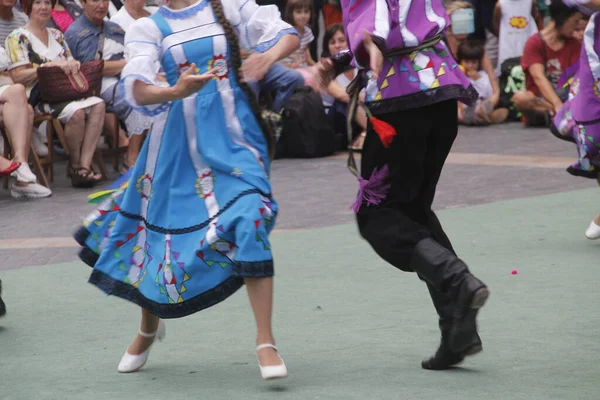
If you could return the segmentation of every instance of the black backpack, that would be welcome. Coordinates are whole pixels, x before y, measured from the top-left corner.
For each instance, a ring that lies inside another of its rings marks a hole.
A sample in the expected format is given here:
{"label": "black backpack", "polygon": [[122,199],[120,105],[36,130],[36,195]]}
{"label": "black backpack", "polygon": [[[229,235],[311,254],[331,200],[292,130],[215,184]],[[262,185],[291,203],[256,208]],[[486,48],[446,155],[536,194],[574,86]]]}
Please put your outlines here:
{"label": "black backpack", "polygon": [[525,89],[525,74],[521,66],[521,57],[515,57],[504,60],[501,65],[500,88],[500,98],[498,106],[500,107],[509,109],[509,113],[508,120],[516,121],[520,120],[521,115],[516,109],[512,100],[512,98],[516,92]]}
{"label": "black backpack", "polygon": [[297,89],[284,105],[282,113],[282,129],[281,136],[277,144],[276,158],[286,157],[293,158],[315,158],[328,156],[337,150],[337,139],[329,117],[326,115],[321,96],[309,87],[302,87]]}

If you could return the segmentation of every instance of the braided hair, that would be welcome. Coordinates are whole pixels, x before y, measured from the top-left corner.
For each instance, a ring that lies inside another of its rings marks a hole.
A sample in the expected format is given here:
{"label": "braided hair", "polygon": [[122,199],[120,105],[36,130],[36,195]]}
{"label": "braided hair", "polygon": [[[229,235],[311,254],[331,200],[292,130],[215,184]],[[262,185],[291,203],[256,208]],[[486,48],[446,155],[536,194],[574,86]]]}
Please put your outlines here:
{"label": "braided hair", "polygon": [[256,98],[247,83],[240,80],[240,69],[242,64],[242,60],[239,41],[236,33],[231,23],[226,17],[223,8],[221,0],[210,0],[211,6],[219,24],[223,27],[230,51],[231,63],[233,65],[239,85],[247,97],[255,117],[261,128],[267,142],[269,158],[273,159],[275,148],[274,136],[271,131],[270,126],[266,123],[262,117],[262,110]]}

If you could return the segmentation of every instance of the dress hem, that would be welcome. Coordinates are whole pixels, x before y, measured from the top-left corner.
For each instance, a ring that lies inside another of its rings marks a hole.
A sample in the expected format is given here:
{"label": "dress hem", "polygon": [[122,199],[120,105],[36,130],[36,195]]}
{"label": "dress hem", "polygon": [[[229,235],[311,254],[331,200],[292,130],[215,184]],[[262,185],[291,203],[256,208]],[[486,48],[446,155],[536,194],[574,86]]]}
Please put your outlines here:
{"label": "dress hem", "polygon": [[138,289],[124,282],[117,280],[98,270],[93,270],[88,282],[94,285],[107,294],[116,296],[129,301],[147,310],[154,315],[162,319],[178,318],[187,316],[217,304],[224,300],[240,289],[244,282],[242,278],[237,276],[233,276],[227,279],[214,288],[185,301],[180,303],[167,304],[163,304],[150,300],[142,295]]}

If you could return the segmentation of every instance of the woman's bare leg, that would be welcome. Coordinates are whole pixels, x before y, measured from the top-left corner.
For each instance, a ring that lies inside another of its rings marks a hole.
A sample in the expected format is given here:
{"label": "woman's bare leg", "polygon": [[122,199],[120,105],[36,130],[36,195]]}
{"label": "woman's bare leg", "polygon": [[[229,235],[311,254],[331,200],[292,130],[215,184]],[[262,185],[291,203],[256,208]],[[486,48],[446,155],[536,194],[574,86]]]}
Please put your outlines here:
{"label": "woman's bare leg", "polygon": [[[272,315],[273,291],[273,277],[267,277],[265,278],[245,278],[245,283],[250,301],[256,321],[257,327],[257,333],[256,344],[276,344],[273,336],[271,323]],[[259,363],[263,366],[280,365],[281,361],[275,350],[271,348],[265,348],[258,352]]]}
{"label": "woman's bare leg", "polygon": [[[140,328],[142,332],[151,334],[157,331],[159,322],[159,318],[150,313],[147,309],[142,308],[142,318]],[[142,336],[138,334],[128,349],[128,353],[136,355],[142,353],[148,349],[152,344],[155,338],[150,336],[150,338]]]}
{"label": "woman's bare leg", "polygon": [[92,106],[87,117],[87,120],[85,124],[85,132],[81,148],[81,166],[88,169],[91,169],[91,165],[98,141],[101,134],[105,115],[105,104],[102,102]]}
{"label": "woman's bare leg", "polygon": [[14,153],[13,161],[27,163],[29,152],[33,122],[33,110],[27,102],[27,98],[24,86],[20,84],[14,84],[4,91],[0,97],[0,102],[3,102],[2,113],[3,122],[8,136],[9,136]]}
{"label": "woman's bare leg", "polygon": [[82,166],[81,161],[81,151],[85,129],[85,120],[86,118],[84,110],[77,110],[65,125],[64,130],[65,138],[69,153],[70,163],[73,168],[79,168]]}

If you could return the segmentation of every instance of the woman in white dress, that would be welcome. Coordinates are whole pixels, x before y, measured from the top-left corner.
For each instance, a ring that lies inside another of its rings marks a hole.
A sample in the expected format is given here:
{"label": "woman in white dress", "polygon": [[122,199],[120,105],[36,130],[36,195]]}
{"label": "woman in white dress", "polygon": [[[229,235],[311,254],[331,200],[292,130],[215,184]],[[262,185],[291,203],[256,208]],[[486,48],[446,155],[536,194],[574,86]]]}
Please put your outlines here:
{"label": "woman in white dress", "polygon": [[95,173],[91,170],[92,160],[102,129],[105,113],[105,106],[103,100],[97,97],[91,97],[75,101],[48,104],[32,100],[32,92],[38,80],[38,67],[58,66],[66,73],[77,71],[81,64],[73,58],[62,33],[58,30],[46,27],[51,17],[54,2],[47,0],[35,0],[24,7],[30,19],[26,25],[13,31],[6,40],[6,50],[11,61],[10,72],[13,81],[25,85],[31,104],[37,106],[38,111],[51,114],[65,125],[64,129],[69,155],[69,171],[73,187],[89,187],[102,180],[101,175]]}

